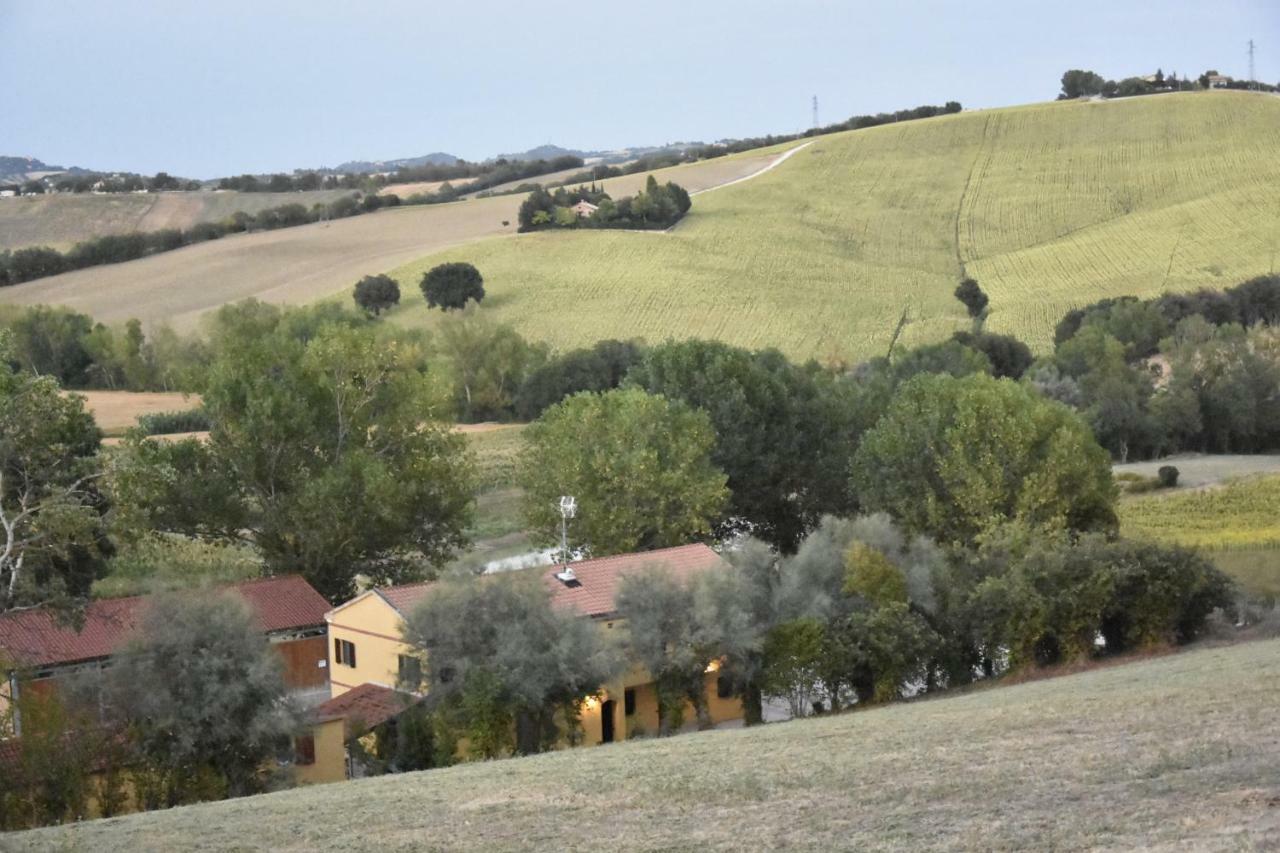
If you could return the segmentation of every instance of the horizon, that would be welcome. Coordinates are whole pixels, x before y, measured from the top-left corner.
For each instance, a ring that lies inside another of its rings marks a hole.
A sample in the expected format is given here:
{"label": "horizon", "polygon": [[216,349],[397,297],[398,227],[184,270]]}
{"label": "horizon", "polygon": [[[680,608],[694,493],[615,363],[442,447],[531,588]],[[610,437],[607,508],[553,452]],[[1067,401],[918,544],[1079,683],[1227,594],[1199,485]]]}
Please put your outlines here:
{"label": "horizon", "polygon": [[[427,11],[404,0],[388,0],[354,17],[333,3],[325,20],[314,20],[316,5],[289,1],[266,9],[238,0],[210,9],[174,9],[139,0],[101,8],[80,0],[48,5],[19,0],[0,10],[0,76],[22,82],[0,93],[0,109],[9,119],[0,135],[0,153],[70,167],[201,178],[335,166],[351,160],[385,161],[443,151],[475,162],[547,144],[588,151],[799,132],[811,126],[811,98],[818,96],[821,125],[848,117],[957,100],[969,110],[1053,100],[1063,70],[1083,67],[1114,79],[1162,71],[1192,78],[1209,68],[1247,79],[1246,41],[1256,41],[1257,80],[1280,81],[1280,6],[1246,0],[1215,7],[1183,0],[1163,6],[1161,15],[1090,0],[1065,17],[1006,1],[958,7],[946,2],[918,2],[909,13],[868,4],[834,7],[808,0],[761,28],[767,5],[717,2],[688,8],[663,0],[639,13],[634,8],[591,10],[587,36],[576,31],[584,10],[572,2],[504,11],[501,2]],[[69,100],[74,109],[49,109]]]}

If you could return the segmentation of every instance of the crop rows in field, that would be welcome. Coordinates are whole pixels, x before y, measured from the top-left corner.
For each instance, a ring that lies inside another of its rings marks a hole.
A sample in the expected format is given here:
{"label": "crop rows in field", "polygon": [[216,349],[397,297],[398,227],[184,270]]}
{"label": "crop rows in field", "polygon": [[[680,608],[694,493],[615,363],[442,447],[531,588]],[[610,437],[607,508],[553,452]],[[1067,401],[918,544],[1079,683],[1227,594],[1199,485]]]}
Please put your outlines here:
{"label": "crop rows in field", "polygon": [[1238,547],[1280,542],[1280,475],[1246,477],[1220,486],[1170,494],[1150,493],[1121,501],[1122,531],[1126,534],[1182,544],[1209,547]]}
{"label": "crop rows in field", "polygon": [[[796,358],[859,359],[882,353],[904,308],[912,318],[903,340],[908,344],[937,340],[967,323],[951,292],[962,270],[977,277],[992,298],[990,329],[1017,334],[1041,352],[1050,345],[1053,326],[1067,309],[1107,296],[1226,286],[1275,268],[1280,248],[1280,99],[1217,92],[1104,103],[1058,103],[964,114],[821,137],[771,173],[697,198],[690,216],[666,235],[601,232],[538,234],[507,242],[479,244],[425,258],[396,271],[403,282],[413,283],[425,268],[446,260],[469,260],[482,268],[490,298],[485,310],[530,336],[566,348],[608,337],[715,337],[744,346],[776,346]],[[405,306],[396,322],[431,323],[417,306]]]}

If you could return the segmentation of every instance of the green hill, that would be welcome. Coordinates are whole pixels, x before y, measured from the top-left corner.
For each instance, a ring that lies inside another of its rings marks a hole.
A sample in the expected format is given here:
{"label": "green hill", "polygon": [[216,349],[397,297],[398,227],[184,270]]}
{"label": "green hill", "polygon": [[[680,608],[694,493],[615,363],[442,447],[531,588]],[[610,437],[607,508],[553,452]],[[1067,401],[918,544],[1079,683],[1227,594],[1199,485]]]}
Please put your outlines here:
{"label": "green hill", "polygon": [[827,718],[565,751],[548,755],[349,782],[0,837],[0,850],[188,850],[443,849],[453,850],[940,849],[1258,849],[1280,837],[1280,746],[1273,713],[1280,698],[1280,640],[1188,652],[1041,681]]}
{"label": "green hill", "polygon": [[[976,112],[823,136],[766,175],[696,197],[692,213],[670,233],[563,232],[480,243],[424,258],[396,272],[412,294],[423,269],[446,260],[470,260],[483,271],[489,295],[485,309],[531,337],[570,347],[606,337],[710,337],[752,347],[774,345],[796,357],[859,359],[884,352],[901,311],[910,309],[907,343],[939,339],[967,322],[951,292],[964,272],[977,278],[992,297],[991,329],[1018,334],[1039,350],[1049,346],[1053,325],[1068,308],[1106,296],[1228,286],[1276,267],[1280,247],[1280,98],[1237,92],[1206,92],[1103,102],[1064,102]],[[409,299],[393,317],[404,324],[431,322],[417,299]]]}

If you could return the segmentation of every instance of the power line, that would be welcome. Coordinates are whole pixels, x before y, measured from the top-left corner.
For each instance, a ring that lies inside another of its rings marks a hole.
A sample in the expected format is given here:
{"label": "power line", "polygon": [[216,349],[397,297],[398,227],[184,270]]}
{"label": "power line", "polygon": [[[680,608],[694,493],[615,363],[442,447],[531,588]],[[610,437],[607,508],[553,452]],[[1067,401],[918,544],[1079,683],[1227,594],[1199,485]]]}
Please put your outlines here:
{"label": "power line", "polygon": [[1250,88],[1256,89],[1255,58],[1255,46],[1254,42],[1251,38],[1248,42],[1249,72]]}

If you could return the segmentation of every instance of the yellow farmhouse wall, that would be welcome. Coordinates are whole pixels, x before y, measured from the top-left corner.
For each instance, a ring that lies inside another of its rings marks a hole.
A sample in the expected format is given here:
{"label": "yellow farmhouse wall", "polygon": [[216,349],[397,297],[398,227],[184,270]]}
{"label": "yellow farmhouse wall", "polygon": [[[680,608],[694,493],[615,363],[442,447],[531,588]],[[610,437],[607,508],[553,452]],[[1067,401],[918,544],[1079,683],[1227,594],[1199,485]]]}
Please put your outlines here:
{"label": "yellow farmhouse wall", "polygon": [[[412,648],[402,640],[403,619],[395,609],[376,593],[370,593],[329,614],[329,671],[331,696],[336,697],[361,684],[368,683],[395,688],[399,677],[399,656],[412,654]],[[356,647],[356,666],[352,667],[338,662],[335,655],[336,640],[346,640]]]}
{"label": "yellow farmhouse wall", "polygon": [[312,726],[311,733],[314,740],[314,763],[307,765],[296,765],[294,772],[296,781],[300,784],[313,784],[344,781],[347,777],[345,738],[345,721],[341,719],[323,721]]}

